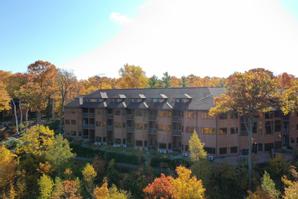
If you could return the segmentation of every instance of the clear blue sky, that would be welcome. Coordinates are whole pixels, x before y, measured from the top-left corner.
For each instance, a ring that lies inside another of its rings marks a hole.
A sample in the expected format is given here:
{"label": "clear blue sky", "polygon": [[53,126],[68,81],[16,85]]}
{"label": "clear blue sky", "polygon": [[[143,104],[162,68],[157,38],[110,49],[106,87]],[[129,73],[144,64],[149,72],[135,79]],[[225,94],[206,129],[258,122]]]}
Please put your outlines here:
{"label": "clear blue sky", "polygon": [[[147,6],[142,16],[126,35],[122,35],[122,43],[117,43],[109,49],[111,52],[104,54],[105,48],[101,52],[102,57],[97,56],[94,61],[85,60],[76,62],[81,66],[72,67],[79,74],[85,71],[87,66],[98,69],[83,76],[93,75],[100,68],[104,73],[113,75],[110,71],[117,73],[118,69],[126,62],[143,66],[150,75],[167,71],[175,75],[183,75],[185,65],[190,67],[186,69],[187,73],[195,73],[199,75],[221,75],[221,70],[229,74],[233,71],[243,69],[236,67],[243,66],[258,67],[262,66],[275,67],[274,72],[284,70],[297,74],[296,63],[296,38],[297,34],[291,30],[296,30],[297,24],[292,25],[288,28],[288,21],[279,20],[280,13],[275,13],[274,9],[269,17],[271,5],[277,5],[298,19],[298,0],[289,0],[267,1],[262,8],[267,13],[259,12],[259,16],[254,16],[254,7],[247,8],[247,15],[243,14],[239,20],[247,23],[250,32],[233,35],[240,29],[234,28],[239,26],[238,19],[230,18],[228,14],[238,9],[241,15],[246,4],[237,1],[217,2],[209,3],[202,0],[187,1],[185,4],[183,0],[174,3],[170,0],[166,1],[152,0],[152,4]],[[59,66],[112,42],[124,27],[109,18],[112,12],[118,13],[130,19],[140,16],[139,9],[147,0],[14,0],[0,0],[0,70],[7,70],[15,72],[25,72],[28,65],[38,59],[47,60]],[[208,51],[209,47],[215,49],[228,47],[224,41],[228,41],[229,35],[231,41],[240,35],[244,35],[246,43],[240,46],[232,45],[230,49],[216,52]],[[258,48],[252,45],[252,50],[245,52],[252,41],[258,41]],[[205,55],[198,60],[195,52],[199,52],[197,47],[201,47],[201,53]],[[196,11],[204,4],[207,8],[200,11],[202,15]],[[178,43],[176,48],[171,47],[172,39]],[[203,30],[209,30],[205,39],[204,32],[199,29],[200,25]],[[217,57],[219,63],[212,63],[212,57]],[[212,29],[212,27],[222,27],[226,27],[222,30]],[[152,30],[161,31],[158,35],[153,34]],[[221,36],[221,32],[225,32],[230,29],[227,35]],[[178,27],[184,27],[185,32],[180,32]],[[122,46],[122,51],[116,52],[118,46]],[[257,25],[258,21],[264,21],[264,25]],[[115,64],[108,61],[119,60],[119,63]],[[254,5],[260,6],[259,1],[254,1]],[[136,35],[136,29],[144,29]],[[196,42],[196,38],[204,37],[204,39]],[[146,43],[142,44],[147,38],[152,38]],[[236,53],[238,55],[231,58],[229,56]],[[287,68],[278,69],[282,66],[289,66]],[[219,3],[224,4],[219,8],[217,8]],[[148,21],[150,22],[148,26],[143,24]],[[232,62],[237,56],[239,60]],[[200,62],[204,57],[207,61]],[[172,10],[177,10],[173,16]],[[219,21],[226,16],[225,21]],[[274,42],[280,42],[278,47]],[[130,46],[137,46],[135,50]],[[275,48],[281,52],[274,52]],[[207,65],[210,71],[205,70]],[[222,22],[229,24],[223,26]],[[274,35],[269,40],[269,35]],[[254,51],[260,48],[260,52]],[[189,59],[189,63],[183,62]],[[260,27],[265,29],[259,31]],[[211,22],[214,26],[209,26]],[[131,39],[128,35],[133,35]],[[250,41],[246,39],[252,37]],[[169,56],[159,56],[160,54]],[[123,60],[119,59],[123,55]],[[204,66],[204,70],[199,69]],[[165,67],[161,72],[161,67]],[[271,24],[267,25],[268,20]],[[168,42],[163,45],[164,41]],[[233,49],[237,49],[234,53]]]}
{"label": "clear blue sky", "polygon": [[142,4],[143,0],[131,0],[127,1],[121,0],[89,0],[85,1],[81,0],[0,0],[0,70],[21,71],[25,71],[27,66],[36,59],[44,59],[59,64],[89,51],[107,42],[111,39],[120,31],[121,27],[119,24],[111,22],[109,15],[113,12],[118,12],[130,17],[135,15],[138,7]]}

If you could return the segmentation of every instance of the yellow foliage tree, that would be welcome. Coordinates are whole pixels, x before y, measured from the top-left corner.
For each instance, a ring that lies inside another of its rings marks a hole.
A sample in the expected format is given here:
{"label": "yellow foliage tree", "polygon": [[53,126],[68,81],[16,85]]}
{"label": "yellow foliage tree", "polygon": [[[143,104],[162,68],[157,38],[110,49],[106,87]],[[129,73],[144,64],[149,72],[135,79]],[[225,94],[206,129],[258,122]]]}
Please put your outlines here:
{"label": "yellow foliage tree", "polygon": [[5,85],[1,80],[0,83],[0,111],[7,110],[9,110],[11,108],[10,105],[10,101],[11,99],[6,89]]}
{"label": "yellow foliage tree", "polygon": [[137,66],[125,64],[123,68],[121,68],[119,72],[121,77],[120,80],[120,87],[123,88],[142,88],[147,87],[148,83],[148,79],[145,74],[145,73],[140,66]]}
{"label": "yellow foliage tree", "polygon": [[176,171],[178,176],[172,180],[172,182],[174,189],[173,194],[175,199],[201,199],[205,198],[205,189],[203,186],[202,181],[193,176],[191,176],[191,170],[188,169],[182,166],[177,166]]}
{"label": "yellow foliage tree", "polygon": [[86,188],[86,189],[90,194],[91,192],[92,189],[93,191],[93,186],[94,180],[96,176],[97,175],[95,170],[91,164],[89,163],[87,163],[85,167],[84,167],[82,172],[83,178]]}
{"label": "yellow foliage tree", "polygon": [[14,154],[9,150],[3,146],[0,145],[0,194],[1,192],[1,191],[5,191],[12,182],[16,174],[16,169],[17,163],[15,157],[16,159],[16,155]]}
{"label": "yellow foliage tree", "polygon": [[190,157],[193,162],[197,161],[201,159],[206,159],[207,155],[207,153],[204,149],[204,145],[199,138],[196,131],[194,131],[190,139],[189,140],[189,145]]}
{"label": "yellow foliage tree", "polygon": [[95,199],[109,199],[109,193],[108,184],[106,180],[105,179],[103,183],[100,187],[96,187],[93,192],[93,195]]}
{"label": "yellow foliage tree", "polygon": [[37,125],[27,129],[27,130],[21,138],[20,138],[23,143],[23,145],[18,149],[18,153],[30,153],[36,156],[41,156],[45,151],[49,149],[49,148],[54,142],[54,131],[49,129],[48,127],[41,125]]}

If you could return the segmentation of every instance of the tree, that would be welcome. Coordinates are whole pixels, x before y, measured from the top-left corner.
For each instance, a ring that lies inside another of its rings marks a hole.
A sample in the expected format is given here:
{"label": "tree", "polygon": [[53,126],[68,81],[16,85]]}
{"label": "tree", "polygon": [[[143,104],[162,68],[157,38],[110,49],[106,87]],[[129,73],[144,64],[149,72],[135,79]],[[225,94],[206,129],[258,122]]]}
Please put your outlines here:
{"label": "tree", "polygon": [[54,183],[52,179],[48,176],[44,174],[40,177],[40,178],[38,182],[40,190],[39,195],[39,199],[50,199],[52,194]]}
{"label": "tree", "polygon": [[262,69],[254,69],[241,73],[237,72],[230,76],[226,81],[226,88],[225,93],[220,96],[215,98],[215,106],[209,110],[210,115],[216,115],[223,112],[235,111],[239,114],[244,122],[248,136],[248,160],[249,182],[249,186],[251,189],[252,177],[252,140],[253,136],[252,134],[253,128],[255,121],[255,116],[263,112],[266,112],[272,110],[272,108],[277,106],[277,102],[278,102],[276,86],[272,72]]}
{"label": "tree", "polygon": [[61,197],[64,193],[62,180],[58,177],[57,178],[56,176],[55,181],[52,194],[51,199],[60,199]]}
{"label": "tree", "polygon": [[129,195],[126,191],[120,190],[116,187],[117,186],[113,184],[112,187],[109,188],[109,199],[125,199],[129,198],[130,194]]}
{"label": "tree", "polygon": [[78,89],[77,80],[74,74],[73,73],[62,69],[58,69],[57,80],[57,84],[59,92],[60,106],[60,116],[62,117],[64,111],[64,107],[65,103],[72,99],[78,95]]}
{"label": "tree", "polygon": [[62,183],[63,189],[63,193],[61,198],[74,199],[82,199],[82,197],[80,193],[80,182],[77,178],[76,180],[64,180]]}
{"label": "tree", "polygon": [[72,149],[70,148],[68,140],[63,138],[64,137],[60,134],[55,137],[53,144],[48,147],[47,151],[45,151],[45,159],[52,165],[54,169],[58,171],[58,174],[61,174],[61,172],[66,165],[70,160],[74,158],[75,154],[73,152],[72,154]]}
{"label": "tree", "polygon": [[33,155],[39,157],[44,154],[45,150],[46,152],[54,142],[54,131],[50,130],[48,127],[41,125],[36,125],[26,130],[26,131],[20,139],[23,143],[19,148],[18,151],[20,153],[28,153]]}
{"label": "tree", "polygon": [[0,112],[4,110],[9,110],[10,108],[10,100],[11,100],[10,96],[9,96],[4,83],[1,80],[0,83]]}
{"label": "tree", "polygon": [[283,198],[286,199],[297,199],[298,197],[298,182],[293,182],[291,185],[286,187],[285,189]]}
{"label": "tree", "polygon": [[0,194],[2,190],[6,190],[10,184],[12,184],[14,179],[16,175],[16,170],[17,164],[16,159],[16,155],[6,148],[4,146],[0,145]]}
{"label": "tree", "polygon": [[261,188],[264,192],[268,194],[270,198],[275,199],[279,198],[280,193],[279,192],[276,188],[274,181],[271,179],[269,174],[265,171],[262,178]]}
{"label": "tree", "polygon": [[37,120],[39,121],[41,118],[41,111],[45,110],[46,106],[48,105],[51,98],[53,98],[54,93],[57,91],[57,86],[56,82],[58,70],[57,71],[56,66],[46,61],[38,60],[28,66],[29,81],[27,86],[25,87],[33,89],[31,92],[33,95],[30,96],[34,97],[36,105],[34,107],[37,112]]}
{"label": "tree", "polygon": [[155,178],[153,182],[147,185],[143,190],[148,199],[157,199],[161,198],[165,199],[169,199],[173,198],[174,194],[174,188],[172,182],[173,178],[170,176],[165,176],[164,174],[160,174],[162,175],[158,178]]}
{"label": "tree", "polygon": [[160,81],[156,75],[153,75],[153,76],[149,78],[148,82],[149,88],[156,88],[160,87]]}
{"label": "tree", "polygon": [[288,113],[298,111],[298,80],[295,80],[288,88],[284,89],[281,93],[281,109],[285,115],[290,114]]}
{"label": "tree", "polygon": [[193,162],[198,161],[202,159],[206,159],[207,155],[207,153],[204,149],[204,145],[199,138],[195,129],[190,139],[189,140],[189,145],[190,157]]}
{"label": "tree", "polygon": [[164,88],[168,88],[171,87],[171,76],[167,73],[169,72],[165,72],[163,75],[162,80],[162,85]]}
{"label": "tree", "polygon": [[188,82],[187,77],[183,76],[181,78],[181,85],[183,88],[188,86]]}
{"label": "tree", "polygon": [[87,192],[89,192],[91,194],[92,189],[93,191],[94,184],[94,180],[97,174],[96,173],[93,167],[90,163],[87,163],[83,169],[82,173],[83,177],[83,178]]}
{"label": "tree", "polygon": [[201,199],[205,198],[205,189],[203,186],[202,181],[193,176],[191,176],[191,170],[188,169],[182,166],[178,166],[176,169],[176,172],[178,176],[172,180],[172,182],[174,189],[174,198],[177,199],[193,199],[191,198]]}
{"label": "tree", "polygon": [[145,73],[140,66],[131,65],[125,64],[123,68],[121,68],[119,72],[121,77],[120,84],[122,89],[123,88],[143,88],[147,87],[148,80],[146,76],[145,77]]}
{"label": "tree", "polygon": [[173,87],[179,87],[180,85],[181,80],[178,78],[174,76],[171,76],[170,79],[170,86]]}
{"label": "tree", "polygon": [[106,180],[105,179],[103,183],[100,187],[96,187],[93,192],[93,197],[96,199],[109,199],[109,193],[108,184]]}

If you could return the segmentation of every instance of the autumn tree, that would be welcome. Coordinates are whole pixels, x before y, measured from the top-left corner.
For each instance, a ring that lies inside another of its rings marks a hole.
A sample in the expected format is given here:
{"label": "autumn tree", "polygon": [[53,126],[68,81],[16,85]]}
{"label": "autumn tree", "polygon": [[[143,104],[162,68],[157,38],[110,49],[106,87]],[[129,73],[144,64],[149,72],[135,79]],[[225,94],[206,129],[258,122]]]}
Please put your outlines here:
{"label": "autumn tree", "polygon": [[54,131],[49,129],[48,127],[41,125],[37,125],[35,126],[30,127],[32,128],[27,129],[20,139],[23,143],[18,149],[19,154],[20,153],[28,153],[38,157],[45,154],[43,153],[48,150],[50,146],[54,144]]}
{"label": "autumn tree", "polygon": [[130,195],[126,192],[122,190],[120,190],[114,185],[111,186],[113,187],[108,188],[108,184],[106,180],[107,179],[105,179],[100,187],[97,186],[93,191],[93,197],[96,199],[127,199],[129,196]]}
{"label": "autumn tree", "polygon": [[185,88],[186,87],[188,86],[188,82],[187,77],[183,76],[181,78],[181,82],[180,83],[181,87]]}
{"label": "autumn tree", "polygon": [[[58,70],[57,70],[56,66],[46,61],[38,60],[28,66],[29,81],[27,85],[25,85],[25,88],[29,89],[33,89],[31,91],[32,95],[30,96],[34,97],[35,105],[33,106],[35,110],[36,112],[37,110],[37,119],[40,120],[41,114],[40,116],[41,111],[45,110],[46,106],[49,105],[50,101],[57,90],[57,85],[56,83]],[[30,104],[33,105],[33,103]]]}
{"label": "autumn tree", "polygon": [[121,76],[120,83],[121,88],[143,88],[147,87],[148,80],[145,74],[145,73],[140,66],[131,65],[125,64],[124,67],[119,70],[120,76]]}
{"label": "autumn tree", "polygon": [[6,88],[5,84],[1,81],[0,82],[0,112],[4,110],[9,110],[11,108],[10,105],[10,101],[11,99],[6,89]]}
{"label": "autumn tree", "polygon": [[50,199],[52,194],[54,183],[52,179],[48,176],[44,174],[43,174],[40,178],[38,182],[39,186],[39,190],[40,190],[38,199]]}
{"label": "autumn tree", "polygon": [[60,104],[59,106],[60,112],[60,116],[62,116],[64,111],[64,105],[78,95],[78,85],[76,77],[73,73],[63,69],[58,69],[58,72],[56,77],[57,79],[57,85],[59,93]]}
{"label": "autumn tree", "polygon": [[289,87],[282,90],[281,95],[281,109],[285,115],[290,114],[288,113],[298,111],[298,80],[293,80],[292,84]]}
{"label": "autumn tree", "polygon": [[62,183],[62,189],[63,189],[61,198],[78,199],[82,199],[82,197],[80,191],[80,183],[79,179],[74,179],[76,180],[64,180]]}
{"label": "autumn tree", "polygon": [[171,76],[170,79],[170,83],[171,87],[180,87],[180,84],[181,80],[180,79],[174,76]]}
{"label": "autumn tree", "polygon": [[205,189],[203,186],[202,181],[197,179],[196,177],[192,176],[191,170],[188,169],[182,166],[178,166],[176,169],[177,177],[172,180],[172,184],[174,188],[174,191],[173,191],[175,199],[190,199],[194,198],[201,199],[205,198]]}
{"label": "autumn tree", "polygon": [[160,199],[158,198],[169,199],[174,198],[174,188],[172,183],[173,179],[171,176],[165,176],[164,174],[160,174],[162,175],[158,178],[155,178],[153,182],[147,185],[143,190],[145,194],[148,199]]}
{"label": "autumn tree", "polygon": [[234,111],[238,113],[243,121],[245,125],[246,131],[248,135],[248,160],[249,182],[251,188],[252,166],[252,141],[253,137],[252,133],[254,124],[256,119],[255,116],[263,112],[266,112],[272,110],[272,107],[276,107],[277,99],[276,86],[272,72],[262,69],[254,69],[241,73],[237,72],[230,76],[226,81],[226,88],[225,93],[220,96],[215,98],[215,106],[208,111],[212,115],[216,115],[220,113]]}
{"label": "autumn tree", "polygon": [[0,145],[0,194],[6,193],[5,192],[13,182],[14,179],[16,175],[16,170],[17,164],[16,159],[16,155],[6,148],[4,146]]}
{"label": "autumn tree", "polygon": [[206,159],[207,155],[207,153],[204,149],[204,145],[199,138],[197,133],[194,129],[194,131],[192,135],[189,140],[189,145],[190,157],[193,162],[195,162],[199,160]]}
{"label": "autumn tree", "polygon": [[93,167],[90,163],[87,163],[83,169],[82,172],[84,182],[86,190],[87,190],[87,192],[91,194],[92,191],[94,186],[94,180],[97,174],[96,173]]}
{"label": "autumn tree", "polygon": [[279,192],[276,188],[274,181],[271,179],[269,174],[265,171],[262,178],[261,187],[262,190],[269,195],[270,198],[275,199],[279,198],[280,193]]}

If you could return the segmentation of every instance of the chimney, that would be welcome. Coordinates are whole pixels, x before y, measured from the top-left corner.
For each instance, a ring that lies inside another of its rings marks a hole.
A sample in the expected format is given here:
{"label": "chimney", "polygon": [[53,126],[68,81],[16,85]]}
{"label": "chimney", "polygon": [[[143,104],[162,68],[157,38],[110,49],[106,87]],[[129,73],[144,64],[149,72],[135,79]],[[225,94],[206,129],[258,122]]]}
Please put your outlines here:
{"label": "chimney", "polygon": [[79,98],[79,105],[83,105],[83,97],[81,95]]}

